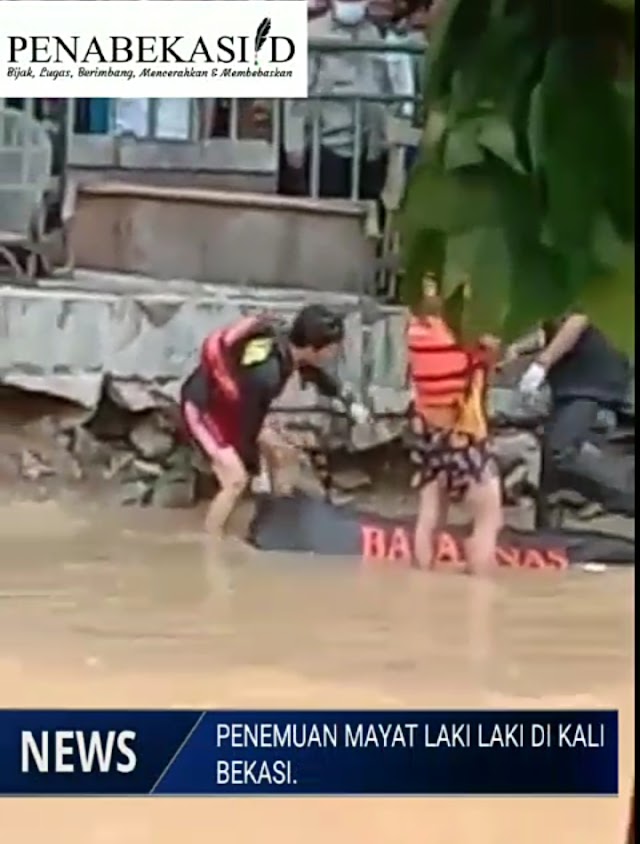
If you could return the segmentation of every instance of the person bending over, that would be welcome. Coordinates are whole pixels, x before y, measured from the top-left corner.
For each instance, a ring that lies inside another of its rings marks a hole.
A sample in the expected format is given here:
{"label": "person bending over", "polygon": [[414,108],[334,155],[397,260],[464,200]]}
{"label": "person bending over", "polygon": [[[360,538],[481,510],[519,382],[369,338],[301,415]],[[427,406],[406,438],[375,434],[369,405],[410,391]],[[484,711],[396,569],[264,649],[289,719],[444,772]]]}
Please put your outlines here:
{"label": "person bending over", "polygon": [[[631,379],[631,369],[628,359],[611,346],[608,340],[582,314],[573,313],[556,323],[545,327],[545,346],[524,373],[519,384],[519,391],[526,396],[535,394],[546,381],[552,394],[552,410],[544,432],[542,489],[554,488],[563,483],[584,493],[586,497],[599,502],[612,511],[628,515],[635,514],[635,463],[633,459],[603,452],[593,440],[598,415],[602,409],[617,411],[623,407],[628,396]],[[539,513],[541,526],[545,524],[548,516],[544,504]]]}
{"label": "person bending over", "polygon": [[488,371],[495,358],[499,343],[495,338],[487,336],[471,349],[459,344],[441,315],[441,303],[434,280],[427,277],[424,287],[425,294],[421,312],[410,319],[408,333],[409,376],[413,394],[412,429],[417,438],[414,459],[419,465],[420,500],[415,537],[415,553],[419,566],[430,567],[433,563],[434,535],[444,517],[449,501],[465,501],[471,512],[473,524],[466,546],[467,570],[472,573],[484,573],[495,565],[498,534],[502,525],[501,485],[498,470],[490,448],[485,402]]}
{"label": "person bending over", "polygon": [[258,474],[262,454],[272,470],[279,470],[295,451],[264,423],[272,404],[280,395],[294,371],[299,371],[302,382],[314,384],[321,394],[341,401],[350,417],[357,422],[365,422],[369,412],[340,387],[338,382],[320,367],[335,356],[344,338],[344,323],[341,317],[322,305],[309,305],[300,310],[287,333],[266,316],[245,318],[228,327],[211,333],[203,343],[199,364],[186,380],[181,388],[181,410],[187,433],[209,461],[219,484],[219,489],[210,506],[206,521],[208,532],[219,538],[250,478]]}

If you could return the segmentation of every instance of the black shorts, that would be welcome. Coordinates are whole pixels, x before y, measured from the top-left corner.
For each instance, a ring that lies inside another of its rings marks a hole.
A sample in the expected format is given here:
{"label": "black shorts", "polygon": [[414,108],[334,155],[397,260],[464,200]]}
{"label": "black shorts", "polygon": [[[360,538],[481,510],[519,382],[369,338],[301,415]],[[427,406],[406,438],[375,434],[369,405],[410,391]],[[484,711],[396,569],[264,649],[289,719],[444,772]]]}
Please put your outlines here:
{"label": "black shorts", "polygon": [[437,481],[452,500],[459,501],[466,495],[471,482],[480,482],[490,473],[497,475],[497,466],[489,439],[478,439],[470,434],[431,426],[418,416],[412,422],[413,433],[411,457],[417,468],[417,484],[420,488]]}

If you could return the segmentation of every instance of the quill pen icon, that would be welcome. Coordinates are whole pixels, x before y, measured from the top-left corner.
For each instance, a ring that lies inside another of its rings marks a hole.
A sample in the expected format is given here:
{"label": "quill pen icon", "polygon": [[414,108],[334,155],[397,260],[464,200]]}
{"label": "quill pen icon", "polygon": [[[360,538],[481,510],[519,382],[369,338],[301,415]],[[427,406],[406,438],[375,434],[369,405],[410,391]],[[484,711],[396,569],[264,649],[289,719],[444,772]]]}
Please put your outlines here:
{"label": "quill pen icon", "polygon": [[258,27],[256,33],[254,45],[256,60],[258,53],[265,43],[268,35],[271,29],[271,20],[268,18],[264,18]]}

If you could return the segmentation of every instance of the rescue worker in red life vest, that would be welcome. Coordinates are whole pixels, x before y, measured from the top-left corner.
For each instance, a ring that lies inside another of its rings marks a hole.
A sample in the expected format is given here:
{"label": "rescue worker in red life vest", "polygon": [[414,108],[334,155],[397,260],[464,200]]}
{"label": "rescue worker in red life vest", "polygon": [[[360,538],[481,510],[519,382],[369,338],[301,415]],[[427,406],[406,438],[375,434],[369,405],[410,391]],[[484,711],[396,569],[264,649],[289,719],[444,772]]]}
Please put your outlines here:
{"label": "rescue worker in red life vest", "polygon": [[442,305],[434,278],[426,277],[424,285],[424,297],[421,310],[410,319],[408,329],[409,374],[413,397],[412,424],[417,443],[412,457],[419,466],[418,475],[420,497],[415,539],[415,554],[420,567],[430,567],[433,563],[434,534],[446,516],[448,501],[464,501],[471,511],[472,529],[466,545],[466,564],[471,573],[484,573],[495,565],[498,534],[502,525],[501,485],[497,467],[490,448],[486,410],[486,389],[490,368],[497,360],[499,340],[486,335],[472,348],[461,347],[441,316]]}
{"label": "rescue worker in red life vest", "polygon": [[251,317],[209,335],[204,341],[199,365],[184,383],[181,392],[181,408],[187,432],[210,462],[221,488],[210,505],[206,522],[209,533],[219,538],[250,477],[259,473],[261,454],[272,470],[278,471],[296,451],[264,422],[274,400],[278,398],[294,371],[299,371],[302,382],[314,384],[322,395],[340,400],[354,422],[361,423],[370,418],[367,409],[353,400],[321,366],[335,356],[344,338],[344,320],[323,305],[308,305],[299,312],[287,333],[265,317]]}

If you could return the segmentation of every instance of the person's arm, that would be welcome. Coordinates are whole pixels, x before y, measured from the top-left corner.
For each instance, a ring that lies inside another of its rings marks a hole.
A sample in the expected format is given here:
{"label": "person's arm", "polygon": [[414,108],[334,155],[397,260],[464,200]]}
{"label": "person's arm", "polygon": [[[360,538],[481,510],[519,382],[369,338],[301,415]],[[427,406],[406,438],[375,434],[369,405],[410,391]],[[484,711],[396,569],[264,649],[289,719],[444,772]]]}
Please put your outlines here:
{"label": "person's arm", "polygon": [[354,422],[360,423],[370,421],[371,415],[366,407],[355,400],[351,393],[342,386],[339,381],[324,370],[310,365],[306,365],[299,368],[301,382],[303,386],[310,384],[314,385],[320,394],[328,398],[337,400],[344,406],[347,413]]}
{"label": "person's arm", "polygon": [[300,379],[303,387],[309,384],[315,386],[319,393],[327,398],[336,399],[340,399],[342,390],[339,381],[324,370],[320,368],[309,365],[304,365],[299,368]]}
{"label": "person's arm", "polygon": [[[306,134],[310,113],[309,101],[304,99],[287,99],[283,105],[283,147],[289,166],[295,169],[302,169],[304,165],[306,144]],[[320,57],[316,55],[310,55],[308,62],[308,90],[310,94],[317,93],[318,82],[320,70]]]}
{"label": "person's arm", "polygon": [[584,331],[588,325],[588,319],[582,314],[573,314],[566,319],[550,342],[527,369],[520,380],[519,389],[524,394],[535,394],[544,383],[551,368],[573,349]]}
{"label": "person's arm", "polygon": [[584,315],[578,314],[573,314],[566,319],[557,332],[551,341],[541,353],[537,356],[537,361],[547,372],[569,352],[573,349],[583,333],[588,326],[588,319]]}

